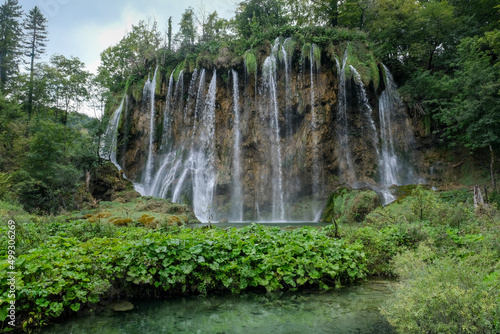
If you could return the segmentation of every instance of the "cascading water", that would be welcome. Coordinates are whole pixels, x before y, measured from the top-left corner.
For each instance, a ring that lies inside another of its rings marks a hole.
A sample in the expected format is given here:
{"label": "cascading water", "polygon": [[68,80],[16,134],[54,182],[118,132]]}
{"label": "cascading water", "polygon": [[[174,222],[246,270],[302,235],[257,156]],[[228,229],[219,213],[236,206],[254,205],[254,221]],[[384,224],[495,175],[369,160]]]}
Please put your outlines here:
{"label": "cascading water", "polygon": [[373,111],[369,103],[364,84],[360,75],[356,69],[351,65],[349,65],[352,73],[354,74],[354,79],[356,84],[357,90],[358,99],[362,105],[364,117],[365,122],[368,123],[368,131],[367,131],[378,158],[380,155],[379,144],[379,140],[377,131],[373,116]]}
{"label": "cascading water", "polygon": [[125,96],[121,102],[119,107],[115,111],[112,117],[109,121],[108,126],[104,135],[104,142],[101,143],[100,152],[101,157],[107,158],[120,170],[122,169],[117,160],[116,152],[117,150],[118,133],[117,132],[121,116],[124,106]]}
{"label": "cascading water", "polygon": [[163,118],[164,129],[163,130],[163,137],[162,135],[163,140],[162,142],[163,146],[167,146],[168,145],[169,137],[171,131],[172,117],[171,113],[172,113],[171,107],[172,103],[173,78],[173,72],[172,72],[169,79],[168,89],[167,90],[165,108]]}
{"label": "cascading water", "polygon": [[349,144],[349,131],[347,115],[347,105],[346,82],[345,68],[347,60],[347,51],[348,47],[347,46],[342,59],[342,66],[336,58],[336,61],[339,81],[338,82],[338,106],[337,117],[339,126],[338,127],[338,140],[343,159],[340,160],[341,171],[346,179],[352,183],[356,181],[353,162],[352,161],[351,150]]}
{"label": "cascading water", "polygon": [[287,52],[287,49],[291,49],[293,45],[291,38],[287,38],[281,47],[281,51],[284,64],[285,68],[285,102],[286,107],[285,110],[286,134],[288,138],[292,136],[293,131],[292,118],[292,110],[291,103],[292,105],[291,73],[291,68],[292,58],[293,52]]}
{"label": "cascading water", "polygon": [[[380,184],[383,188],[382,192],[384,199],[384,204],[390,203],[395,199],[394,195],[390,192],[389,187],[393,185],[399,185],[417,183],[415,179],[413,169],[401,159],[396,150],[396,143],[394,139],[395,127],[396,124],[395,119],[397,110],[402,107],[402,102],[397,91],[397,87],[389,71],[384,65],[386,87],[379,99],[379,110],[381,150],[379,165],[380,173]],[[410,134],[412,132],[407,132],[406,139]]]}
{"label": "cascading water", "polygon": [[196,136],[197,125],[199,121],[200,115],[203,109],[204,109],[204,105],[205,101],[204,100],[205,82],[206,78],[205,77],[205,69],[202,69],[201,71],[197,95],[196,104],[194,112],[194,119],[193,124],[192,137]]}
{"label": "cascading water", "polygon": [[205,101],[205,107],[203,111],[202,120],[200,127],[200,134],[198,138],[200,145],[199,150],[195,151],[192,158],[194,162],[193,203],[193,210],[200,221],[209,221],[213,219],[215,215],[215,208],[213,208],[213,195],[216,181],[215,158],[215,108],[216,86],[216,71],[214,70]]}
{"label": "cascading water", "polygon": [[184,124],[187,124],[189,120],[189,115],[192,109],[193,99],[195,99],[196,98],[195,89],[196,84],[198,75],[198,70],[194,69],[191,79],[188,91],[188,96],[184,110],[184,120],[183,118]]}
{"label": "cascading water", "polygon": [[233,173],[232,182],[232,198],[231,221],[243,221],[243,195],[241,177],[241,143],[240,120],[239,95],[238,78],[238,73],[234,70],[232,70],[233,86],[233,164],[232,169]]}
{"label": "cascading water", "polygon": [[277,75],[277,53],[279,46],[278,40],[276,41],[270,56],[266,58],[262,67],[264,87],[268,96],[269,107],[268,109],[270,121],[270,126],[273,138],[273,151],[271,160],[272,164],[273,174],[272,183],[273,187],[272,206],[272,220],[277,221],[285,221],[285,211],[283,185],[282,157],[281,146],[281,141],[279,123],[279,111],[277,95],[277,85],[276,81]]}
{"label": "cascading water", "polygon": [[151,190],[151,182],[154,158],[154,150],[153,152],[155,129],[155,118],[156,114],[155,107],[155,97],[156,81],[156,77],[158,65],[155,70],[153,78],[145,83],[143,91],[143,99],[149,98],[150,116],[150,126],[149,137],[148,156],[146,166],[144,179],[143,186],[145,190],[148,195],[152,195]]}

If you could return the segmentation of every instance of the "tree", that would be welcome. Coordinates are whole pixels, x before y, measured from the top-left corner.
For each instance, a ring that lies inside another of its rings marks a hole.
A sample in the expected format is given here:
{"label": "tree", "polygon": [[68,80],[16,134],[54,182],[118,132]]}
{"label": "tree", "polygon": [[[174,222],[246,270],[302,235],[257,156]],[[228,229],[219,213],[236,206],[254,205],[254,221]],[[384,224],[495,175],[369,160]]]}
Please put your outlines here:
{"label": "tree", "polygon": [[115,92],[123,90],[126,81],[131,75],[144,76],[148,69],[150,63],[156,59],[157,55],[157,51],[161,43],[161,33],[157,28],[157,22],[149,23],[141,20],[138,25],[132,27],[132,31],[125,36],[119,43],[114,46],[109,47],[101,53],[101,63],[98,69],[98,76],[103,85]]}
{"label": "tree", "polygon": [[339,15],[338,4],[339,0],[318,0],[316,6],[317,19],[321,22],[331,27],[336,27],[338,24]]}
{"label": "tree", "polygon": [[24,27],[26,37],[24,43],[24,55],[29,58],[30,67],[29,68],[30,78],[28,94],[28,117],[30,117],[33,109],[33,100],[34,60],[40,58],[40,55],[44,53],[47,39],[47,20],[41,12],[39,8],[36,5],[28,14],[25,20]]}
{"label": "tree", "polygon": [[370,11],[372,11],[374,5],[373,0],[346,0],[341,2],[339,8],[338,7],[340,25],[350,28],[355,28],[364,29]]}
{"label": "tree", "polygon": [[79,104],[88,98],[88,81],[90,74],[84,70],[85,64],[75,57],[67,58],[61,55],[53,55],[50,61],[55,71],[55,83],[54,88],[56,91],[58,96],[63,99],[65,114],[63,121],[63,124],[67,124],[68,114],[72,106],[77,108]]}
{"label": "tree", "polygon": [[6,0],[4,4],[0,6],[0,91],[5,93],[5,87],[13,75],[18,72],[19,58],[21,54],[22,27],[20,21],[22,14],[21,6],[19,5],[17,0]]}
{"label": "tree", "polygon": [[172,38],[172,18],[170,15],[168,22],[168,50],[171,51],[172,49],[172,44],[171,46]]}
{"label": "tree", "polygon": [[192,7],[188,7],[182,15],[181,21],[179,23],[179,27],[180,25],[179,31],[176,35],[176,39],[180,44],[180,48],[189,48],[194,45],[196,37],[196,28],[194,22],[195,17],[194,16],[194,11]]}
{"label": "tree", "polygon": [[445,0],[440,1],[436,0],[423,1],[403,0],[378,0],[374,15],[374,19],[370,21],[371,36],[376,42],[379,56],[385,63],[408,78],[415,71],[421,68],[433,69],[436,62],[441,66],[445,60],[452,58],[459,38],[456,34],[456,28],[457,22],[453,14],[453,7]]}
{"label": "tree", "polygon": [[281,27],[289,23],[289,19],[286,13],[286,3],[282,0],[244,0],[238,4],[235,17],[235,24],[237,32],[241,38],[248,39],[256,34],[268,33],[277,27]]}
{"label": "tree", "polygon": [[498,102],[500,98],[500,30],[496,30],[477,37],[463,39],[458,48],[459,54],[458,69],[452,78],[444,77],[440,85],[451,95],[451,100],[443,102],[437,116],[446,126],[444,135],[455,143],[463,144],[472,151],[483,148],[489,149],[490,155],[490,170],[492,186],[496,190],[495,165],[495,148],[500,147],[500,106]]}

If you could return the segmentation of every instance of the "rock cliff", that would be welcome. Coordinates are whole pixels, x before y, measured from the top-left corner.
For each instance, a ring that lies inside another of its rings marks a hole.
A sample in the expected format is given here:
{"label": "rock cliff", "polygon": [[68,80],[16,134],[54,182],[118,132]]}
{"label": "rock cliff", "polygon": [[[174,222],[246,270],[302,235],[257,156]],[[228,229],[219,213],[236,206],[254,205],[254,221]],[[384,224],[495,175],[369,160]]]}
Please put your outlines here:
{"label": "rock cliff", "polygon": [[332,46],[329,50],[321,50],[315,45],[289,48],[286,40],[277,40],[257,55],[257,72],[249,73],[247,64],[242,63],[229,68],[222,64],[215,68],[190,69],[188,65],[167,74],[161,68],[146,80],[141,100],[128,95],[119,123],[117,159],[129,179],[133,181],[142,194],[166,198],[191,205],[200,220],[317,220],[329,194],[342,185],[371,188],[381,194],[382,199],[390,200],[390,185],[416,183],[420,172],[415,164],[413,127],[386,68],[375,60],[363,46],[355,43]]}

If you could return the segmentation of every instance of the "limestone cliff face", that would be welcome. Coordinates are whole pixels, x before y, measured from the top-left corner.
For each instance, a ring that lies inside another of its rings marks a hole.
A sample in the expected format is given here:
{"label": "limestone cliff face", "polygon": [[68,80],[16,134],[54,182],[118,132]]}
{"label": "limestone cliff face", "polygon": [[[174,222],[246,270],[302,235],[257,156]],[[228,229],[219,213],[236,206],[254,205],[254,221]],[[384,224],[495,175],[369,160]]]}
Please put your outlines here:
{"label": "limestone cliff face", "polygon": [[[185,69],[177,78],[161,72],[161,88],[153,92],[145,92],[140,102],[129,96],[121,117],[118,140],[118,159],[127,177],[143,188],[143,194],[167,198],[192,205],[197,216],[202,220],[214,219],[245,220],[313,220],[317,218],[329,194],[343,184],[380,190],[383,171],[383,126],[379,105],[381,94],[387,84],[382,65],[378,64],[379,86],[376,90],[372,80],[366,87],[351,72],[342,82],[340,71],[346,71],[324,53],[321,63],[313,63],[296,52],[288,64],[270,49],[268,55],[259,66],[257,74],[247,74],[243,63],[233,68],[198,69],[190,73]],[[412,128],[403,104],[395,104],[391,119],[390,133],[401,164],[411,161]],[[153,164],[151,175],[145,175],[151,132],[153,140],[152,152]],[[155,119],[151,128],[151,106],[147,94],[154,94]],[[343,105],[339,98],[345,99],[345,120],[339,110]],[[412,172],[415,176],[419,172],[413,168]]]}

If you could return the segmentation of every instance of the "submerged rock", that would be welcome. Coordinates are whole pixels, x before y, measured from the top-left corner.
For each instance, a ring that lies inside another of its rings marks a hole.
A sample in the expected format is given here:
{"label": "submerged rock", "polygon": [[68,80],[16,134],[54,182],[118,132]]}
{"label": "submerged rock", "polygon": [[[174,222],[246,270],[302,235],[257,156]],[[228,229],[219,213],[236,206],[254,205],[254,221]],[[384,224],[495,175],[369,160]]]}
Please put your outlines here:
{"label": "submerged rock", "polygon": [[129,311],[133,309],[134,309],[134,305],[131,303],[127,301],[117,301],[119,302],[112,303],[107,306],[108,308],[114,310],[112,311],[121,312]]}

